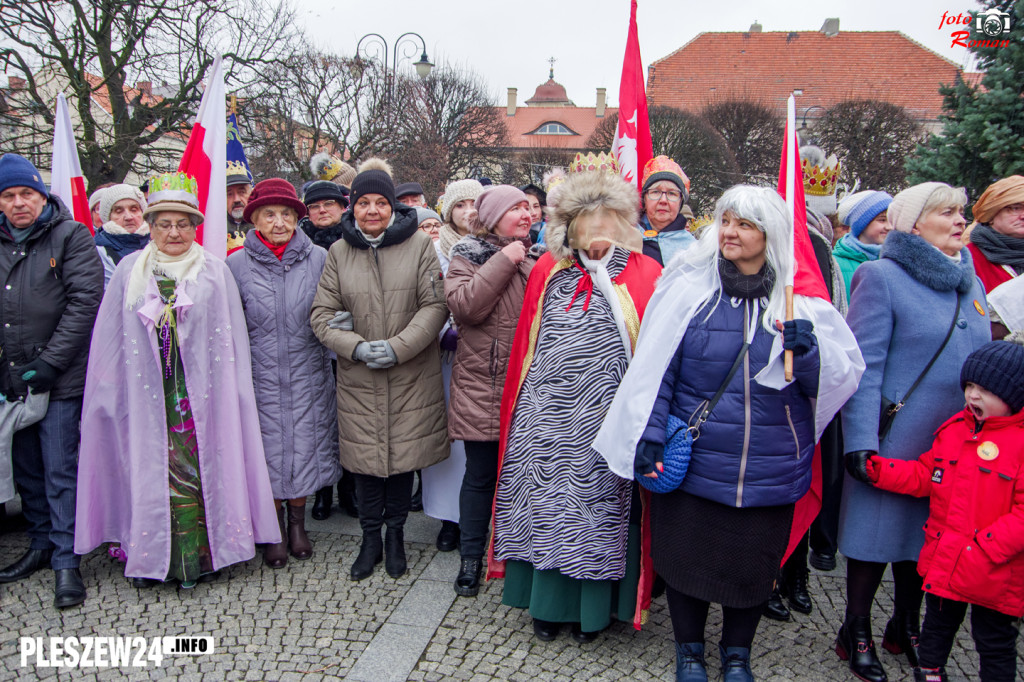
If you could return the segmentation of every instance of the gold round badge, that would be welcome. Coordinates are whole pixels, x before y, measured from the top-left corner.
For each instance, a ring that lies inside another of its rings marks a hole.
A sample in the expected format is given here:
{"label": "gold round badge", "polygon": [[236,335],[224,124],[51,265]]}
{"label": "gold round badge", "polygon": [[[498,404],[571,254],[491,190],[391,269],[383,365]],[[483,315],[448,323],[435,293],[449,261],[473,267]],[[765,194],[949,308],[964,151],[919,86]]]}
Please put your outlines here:
{"label": "gold round badge", "polygon": [[978,446],[977,452],[980,458],[986,461],[991,461],[997,458],[999,454],[999,449],[997,445],[990,441],[985,441]]}
{"label": "gold round badge", "polygon": [[976,310],[980,315],[985,316],[985,312],[978,300],[974,300],[974,306]]}

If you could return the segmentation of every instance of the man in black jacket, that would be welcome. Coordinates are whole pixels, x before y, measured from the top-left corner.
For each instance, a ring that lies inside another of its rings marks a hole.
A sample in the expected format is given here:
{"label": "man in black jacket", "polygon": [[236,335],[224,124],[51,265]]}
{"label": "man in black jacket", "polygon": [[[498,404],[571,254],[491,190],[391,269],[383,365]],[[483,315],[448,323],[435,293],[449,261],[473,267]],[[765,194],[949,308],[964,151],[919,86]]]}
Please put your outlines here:
{"label": "man in black jacket", "polygon": [[0,392],[12,400],[29,392],[50,392],[48,411],[40,422],[14,434],[12,449],[14,474],[31,540],[29,550],[18,561],[0,571],[0,584],[20,580],[49,564],[55,572],[55,607],[64,608],[82,603],[87,596],[79,570],[80,559],[73,551],[80,418],[90,337],[103,291],[103,268],[89,229],[74,220],[59,198],[49,195],[37,169],[26,158],[10,153],[0,158],[0,373]]}

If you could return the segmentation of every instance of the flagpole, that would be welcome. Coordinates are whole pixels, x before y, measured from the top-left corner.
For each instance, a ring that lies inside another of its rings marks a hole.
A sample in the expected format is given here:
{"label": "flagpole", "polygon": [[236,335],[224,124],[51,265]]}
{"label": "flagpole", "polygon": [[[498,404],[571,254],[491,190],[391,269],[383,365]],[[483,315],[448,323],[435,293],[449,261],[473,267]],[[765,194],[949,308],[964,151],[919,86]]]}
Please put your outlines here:
{"label": "flagpole", "polygon": [[[786,137],[786,194],[787,212],[790,224],[790,236],[789,241],[790,261],[787,269],[785,287],[786,308],[785,313],[786,321],[792,321],[794,317],[793,298],[796,259],[795,254],[795,214],[796,170],[799,166],[798,148],[796,143],[795,114],[795,99],[793,93],[788,97],[787,114]],[[784,355],[784,369],[786,381],[793,381],[793,350],[785,350]]]}

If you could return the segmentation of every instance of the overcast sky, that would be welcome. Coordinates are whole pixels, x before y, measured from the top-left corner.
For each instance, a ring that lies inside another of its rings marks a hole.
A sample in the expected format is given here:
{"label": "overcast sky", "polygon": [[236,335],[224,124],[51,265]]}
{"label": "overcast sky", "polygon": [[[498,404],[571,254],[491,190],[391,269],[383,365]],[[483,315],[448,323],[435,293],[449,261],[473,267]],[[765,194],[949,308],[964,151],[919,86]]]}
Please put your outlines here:
{"label": "overcast sky", "polygon": [[[498,102],[504,104],[507,87],[517,87],[520,106],[548,76],[548,57],[555,57],[555,79],[566,87],[570,98],[579,106],[594,106],[596,87],[607,87],[610,105],[616,103],[629,17],[630,0],[355,0],[296,0],[300,20],[320,46],[340,54],[352,54],[361,35],[378,32],[391,43],[405,31],[415,31],[424,37],[430,60],[436,64],[446,61],[470,66],[484,78]],[[638,0],[638,28],[644,71],[654,61],[670,54],[701,32],[746,31],[755,20],[767,31],[817,31],[828,16],[840,18],[840,31],[899,31],[961,66],[969,56],[965,47],[950,48],[952,27],[938,28],[944,11],[955,14],[979,9],[974,2],[953,3],[936,0],[913,0],[903,4],[888,0],[843,0],[813,3],[802,0],[691,2],[680,0]],[[843,73],[843,64],[822,65]],[[419,58],[418,50],[413,58],[404,62],[404,69]]]}

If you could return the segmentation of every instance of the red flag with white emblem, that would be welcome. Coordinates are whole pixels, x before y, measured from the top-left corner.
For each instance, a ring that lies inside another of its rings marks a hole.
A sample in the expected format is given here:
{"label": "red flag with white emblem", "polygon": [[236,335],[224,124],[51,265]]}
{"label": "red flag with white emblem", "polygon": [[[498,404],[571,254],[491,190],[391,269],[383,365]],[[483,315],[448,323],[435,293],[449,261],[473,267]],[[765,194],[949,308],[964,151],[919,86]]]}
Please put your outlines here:
{"label": "red flag with white emblem", "polygon": [[653,155],[647,104],[636,18],[637,0],[631,0],[631,9],[629,27],[619,90],[618,122],[612,151],[618,163],[620,174],[624,179],[640,188],[642,170]]}

